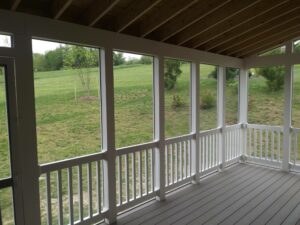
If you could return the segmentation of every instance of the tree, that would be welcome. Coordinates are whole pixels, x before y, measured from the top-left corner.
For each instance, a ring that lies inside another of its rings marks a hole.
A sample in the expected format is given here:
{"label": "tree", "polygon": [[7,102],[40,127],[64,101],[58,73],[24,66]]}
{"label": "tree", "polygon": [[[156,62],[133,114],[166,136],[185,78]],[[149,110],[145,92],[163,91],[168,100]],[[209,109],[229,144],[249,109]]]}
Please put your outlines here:
{"label": "tree", "polygon": [[79,46],[67,46],[69,47],[65,47],[64,52],[65,52],[64,57],[64,62],[63,60],[64,67],[69,68],[76,69],[78,75],[80,79],[81,83],[83,87],[86,91],[87,96],[90,96],[90,85],[91,79],[90,75],[91,73],[90,68],[98,65],[98,56],[97,58],[98,51],[95,49],[87,48]]}
{"label": "tree", "polygon": [[125,63],[125,58],[123,57],[123,53],[119,52],[115,52],[114,50],[113,55],[113,65],[115,66],[120,65]]}
{"label": "tree", "polygon": [[258,75],[262,76],[267,80],[266,83],[270,91],[277,91],[283,88],[284,84],[285,68],[284,66],[276,66],[272,67],[269,67],[259,68],[255,70]]}
{"label": "tree", "polygon": [[140,63],[143,64],[152,64],[153,60],[153,57],[149,56],[142,56],[140,60]]}
{"label": "tree", "polygon": [[47,69],[45,57],[43,54],[35,53],[33,55],[33,61],[34,71],[38,72],[41,71],[45,71]]}
{"label": "tree", "polygon": [[[231,81],[235,79],[239,74],[239,69],[233,68],[226,68],[226,79],[227,81]],[[215,67],[215,68],[211,73],[210,72],[208,76],[213,78],[216,79],[217,79],[217,67]]]}
{"label": "tree", "polygon": [[46,71],[55,70],[59,70],[63,68],[63,53],[64,49],[65,48],[61,47],[54,50],[46,52],[45,57],[44,55],[45,61],[45,69]]}
{"label": "tree", "polygon": [[165,65],[164,82],[165,88],[168,90],[170,90],[174,88],[176,84],[178,78],[182,72],[180,68],[180,61],[178,60],[170,59],[166,59],[165,61]]}

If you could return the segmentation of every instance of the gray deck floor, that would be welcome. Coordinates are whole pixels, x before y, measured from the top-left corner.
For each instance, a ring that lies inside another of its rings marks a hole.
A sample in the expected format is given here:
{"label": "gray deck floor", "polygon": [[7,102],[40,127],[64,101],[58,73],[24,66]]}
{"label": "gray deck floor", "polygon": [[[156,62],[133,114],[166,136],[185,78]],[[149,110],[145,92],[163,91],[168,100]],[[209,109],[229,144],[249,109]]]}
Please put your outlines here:
{"label": "gray deck floor", "polygon": [[226,169],[224,172],[213,175],[201,181],[201,184],[195,185],[189,185],[167,196],[166,200],[162,202],[154,201],[148,204],[118,217],[118,225],[135,225],[140,224],[144,225],[157,224],[165,225],[170,224],[218,224],[227,225],[236,224],[240,225],[247,224],[268,224],[272,225],[281,224],[295,224],[300,225],[300,174],[284,173],[277,170],[245,164],[239,164]]}

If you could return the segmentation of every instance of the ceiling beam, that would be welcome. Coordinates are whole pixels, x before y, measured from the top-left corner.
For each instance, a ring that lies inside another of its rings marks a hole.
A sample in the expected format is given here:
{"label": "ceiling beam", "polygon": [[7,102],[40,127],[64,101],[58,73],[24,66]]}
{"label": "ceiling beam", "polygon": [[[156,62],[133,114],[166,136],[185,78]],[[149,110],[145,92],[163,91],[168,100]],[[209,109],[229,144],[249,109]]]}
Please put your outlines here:
{"label": "ceiling beam", "polygon": [[94,1],[84,14],[84,20],[88,26],[93,26],[110,11],[120,0],[104,0],[100,1],[96,0],[97,1]]}
{"label": "ceiling beam", "polygon": [[120,14],[116,20],[115,25],[115,29],[117,32],[121,32],[140,18],[144,15],[150,10],[161,2],[163,0],[142,0],[144,1],[136,0],[138,1],[132,3],[130,8],[128,10],[124,10],[123,13]]}
{"label": "ceiling beam", "polygon": [[244,12],[244,11],[237,14],[233,17],[221,23],[201,34],[195,37],[185,44],[186,47],[196,48],[221,35],[252,20],[272,10],[273,9],[282,5],[286,2],[289,2],[289,0],[263,0],[257,4],[254,5]]}
{"label": "ceiling beam", "polygon": [[187,0],[165,0],[160,4],[155,7],[151,10],[152,13],[149,12],[146,16],[142,18],[142,20],[130,27],[129,33],[135,34],[136,35],[140,37],[144,37],[146,36],[179,14],[185,10],[199,1],[200,0],[185,1]]}
{"label": "ceiling beam", "polygon": [[9,1],[11,2],[11,7],[10,7],[12,11],[16,11],[21,2],[21,0],[13,0]]}
{"label": "ceiling beam", "polygon": [[[240,53],[238,57],[242,58],[247,57],[253,55],[259,54],[268,50],[272,48],[280,47],[280,46],[284,45],[285,42],[299,36],[300,34],[300,32],[298,28],[296,31],[289,33],[285,35],[281,35],[280,38],[277,39],[267,43],[265,43],[262,45],[257,46],[248,51],[247,51]],[[236,56],[237,58],[237,55]]]}
{"label": "ceiling beam", "polygon": [[194,5],[174,18],[163,25],[156,30],[154,32],[147,36],[148,38],[160,41],[165,41],[191,25],[195,23],[209,14],[213,12],[227,3],[231,1],[232,0],[199,0],[196,5]]}
{"label": "ceiling beam", "polygon": [[[211,51],[219,53],[226,50],[224,47],[231,45],[228,43],[236,44],[236,38],[240,37],[246,33],[256,33],[259,27],[263,27],[266,23],[271,23],[273,21],[278,21],[274,24],[282,23],[287,18],[278,19],[287,15],[300,8],[299,1],[297,0],[292,0],[282,5],[275,8],[263,15],[259,16],[253,20],[249,21],[234,29],[229,31],[227,31],[223,34],[211,40],[207,43],[198,47],[200,49],[207,51]],[[271,26],[270,24],[267,28]],[[256,32],[252,32],[255,30]]]}
{"label": "ceiling beam", "polygon": [[253,5],[261,1],[262,0],[232,0],[232,1],[220,8],[218,10],[211,14],[207,15],[207,16],[196,23],[188,27],[173,37],[167,40],[167,42],[178,45],[182,45],[198,35],[206,31],[220,23],[247,9]]}
{"label": "ceiling beam", "polygon": [[243,34],[238,36],[237,38],[230,40],[232,41],[227,42],[219,47],[216,52],[213,48],[211,51],[218,53],[222,53],[222,54],[233,49],[238,45],[243,43],[249,40],[267,32],[271,29],[274,29],[282,25],[286,25],[286,26],[294,20],[300,17],[300,8],[298,8],[298,9],[285,15],[275,19],[270,22],[265,23],[258,27],[254,29],[252,29],[244,30]]}
{"label": "ceiling beam", "polygon": [[67,9],[72,3],[75,0],[55,0],[53,3],[52,9],[53,13],[51,14],[53,14],[53,18],[55,19],[59,19],[61,16]]}
{"label": "ceiling beam", "polygon": [[277,29],[270,29],[269,31],[257,36],[256,36],[244,43],[235,47],[236,48],[230,51],[226,51],[226,53],[230,55],[234,55],[245,50],[246,48],[246,50],[254,46],[269,40],[270,38],[271,37],[280,35],[284,35],[284,34],[289,32],[297,27],[299,31],[300,19],[300,17],[298,17],[298,18],[294,20],[289,24],[288,25],[284,24],[278,27],[275,28]]}

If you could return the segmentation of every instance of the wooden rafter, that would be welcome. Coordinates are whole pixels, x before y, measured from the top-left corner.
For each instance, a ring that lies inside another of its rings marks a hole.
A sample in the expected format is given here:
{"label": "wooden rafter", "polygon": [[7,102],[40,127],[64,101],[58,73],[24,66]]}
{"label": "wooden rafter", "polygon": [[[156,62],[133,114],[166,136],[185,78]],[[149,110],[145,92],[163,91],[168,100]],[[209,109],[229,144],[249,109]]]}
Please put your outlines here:
{"label": "wooden rafter", "polygon": [[12,11],[16,11],[21,2],[21,0],[11,0],[11,9]]}
{"label": "wooden rafter", "polygon": [[53,18],[55,19],[59,19],[61,16],[67,9],[72,3],[75,0],[57,0],[53,2],[52,10],[53,12]]}
{"label": "wooden rafter", "polygon": [[248,49],[252,47],[253,46],[260,44],[258,43],[263,43],[270,40],[270,36],[272,41],[272,37],[280,35],[285,35],[283,34],[288,33],[292,30],[296,28],[299,30],[300,20],[300,15],[299,17],[295,19],[287,26],[284,24],[280,26],[275,29],[271,29],[267,32],[252,38],[240,45],[236,46],[234,50],[228,51],[227,52],[228,54],[233,55]]}
{"label": "wooden rafter", "polygon": [[236,57],[244,58],[252,55],[258,54],[272,48],[280,47],[281,46],[287,41],[299,36],[300,34],[300,32],[298,28],[295,32],[292,32],[285,35],[281,35],[277,40],[274,40],[263,45],[261,45],[257,46],[246,52],[240,53],[239,56],[237,55],[234,56]]}
{"label": "wooden rafter", "polygon": [[289,35],[299,31],[300,25],[298,21],[298,24],[297,24],[293,26],[282,30],[282,31],[275,33],[274,34],[264,38],[261,40],[257,40],[256,42],[246,45],[240,50],[238,52],[238,50],[232,53],[229,53],[227,54],[240,56],[242,55],[246,52],[251,51],[254,49],[259,48],[259,47],[271,42],[279,40],[281,40],[281,38],[288,34]]}
{"label": "wooden rafter", "polygon": [[240,35],[236,38],[222,45],[218,51],[213,51],[216,52],[225,52],[229,51],[233,49],[238,45],[243,43],[249,40],[250,39],[254,38],[259,35],[263,34],[271,29],[273,29],[284,24],[284,25],[288,26],[289,23],[300,16],[300,7],[292,12],[285,14],[285,15],[275,19],[270,22],[265,23],[258,27],[254,29],[248,29],[248,31],[244,31],[242,35]]}
{"label": "wooden rafter", "polygon": [[[130,33],[132,33],[138,36],[143,37],[147,36],[149,34],[170,20],[191,6],[195,4],[198,0],[193,0],[187,3],[187,1],[185,0],[177,0],[175,5],[173,0],[165,0],[160,4],[156,7],[151,10],[152,13],[147,14],[147,16],[143,17],[139,22],[130,27]],[[155,16],[152,15],[155,14]]]}
{"label": "wooden rafter", "polygon": [[231,1],[232,0],[199,0],[196,5],[191,7],[173,19],[169,21],[160,27],[151,34],[146,37],[150,37],[149,38],[161,41],[165,41],[191,25],[195,23],[206,16],[207,15],[213,12],[227,3]]}
{"label": "wooden rafter", "polygon": [[207,43],[198,47],[200,49],[208,51],[212,51],[217,53],[226,52],[224,46],[232,46],[229,44],[237,44],[236,38],[240,37],[246,33],[257,33],[257,28],[263,30],[279,23],[281,23],[290,18],[287,14],[292,13],[300,7],[299,1],[293,0],[275,8],[268,12],[255,18],[255,19],[243,24],[235,29],[228,31],[221,35],[211,40]]}
{"label": "wooden rafter", "polygon": [[83,19],[85,20],[87,25],[89,26],[93,26],[110,11],[120,0],[109,0],[97,1],[98,0],[94,1],[84,14],[85,18]]}
{"label": "wooden rafter", "polygon": [[228,20],[226,20],[223,22],[218,24],[218,25],[195,37],[185,44],[185,46],[193,48],[196,48],[221,35],[254,19],[270,11],[275,8],[279,8],[282,5],[287,2],[289,2],[289,0],[263,0],[257,4],[254,5],[244,12],[244,11],[237,14],[233,17]]}
{"label": "wooden rafter", "polygon": [[253,5],[261,1],[259,0],[246,0],[242,1],[238,0],[233,0],[228,4],[227,4],[220,8],[212,14],[209,15],[204,18],[191,26],[190,26],[178,34],[168,40],[168,42],[179,45],[182,45],[198,35],[206,31],[220,23],[232,17],[238,13],[243,11],[247,9]]}
{"label": "wooden rafter", "polygon": [[117,16],[119,17],[116,19],[115,25],[115,29],[117,32],[121,32],[140,18],[144,15],[150,10],[162,1],[163,0],[146,0],[142,1],[138,0],[138,1],[132,3],[130,8],[122,13],[123,14]]}

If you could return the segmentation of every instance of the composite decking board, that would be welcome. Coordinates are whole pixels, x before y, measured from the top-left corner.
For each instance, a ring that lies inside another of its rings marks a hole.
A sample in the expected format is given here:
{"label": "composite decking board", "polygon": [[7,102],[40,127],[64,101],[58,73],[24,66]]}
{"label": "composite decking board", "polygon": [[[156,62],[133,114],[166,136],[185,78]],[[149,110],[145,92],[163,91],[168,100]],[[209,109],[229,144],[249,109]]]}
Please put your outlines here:
{"label": "composite decking board", "polygon": [[224,172],[215,174],[201,181],[200,185],[189,185],[185,187],[167,195],[165,201],[149,203],[147,207],[141,207],[133,212],[129,212],[118,218],[118,225],[153,224],[192,224],[189,222],[194,222],[194,224],[246,224],[265,224],[269,222],[271,224],[295,224],[300,225],[300,174],[284,173],[278,170],[251,165],[238,165],[230,168]]}
{"label": "composite decking board", "polygon": [[276,215],[279,211],[283,207],[291,200],[291,198],[295,197],[296,194],[299,193],[300,186],[299,185],[300,180],[299,178],[299,182],[292,186],[282,195],[269,207],[264,211],[262,211],[258,217],[253,220],[251,224],[266,224],[270,219],[271,218]]}
{"label": "composite decking board", "polygon": [[265,205],[265,207],[267,207],[269,203],[268,204],[268,199],[275,199],[279,196],[281,196],[295,181],[296,183],[295,179],[290,179],[294,176],[285,176],[275,185],[273,185],[268,189],[263,190],[260,195],[257,196],[242,206],[238,208],[234,205],[232,206],[238,209],[232,212],[232,213],[224,211],[218,217],[211,221],[212,223],[218,221],[219,217],[220,218],[224,219],[218,224],[223,225],[230,225],[234,224],[244,216],[254,209],[260,205]]}
{"label": "composite decking board", "polygon": [[201,188],[197,187],[196,189],[193,188],[189,194],[185,195],[185,197],[178,201],[168,204],[168,198],[165,202],[166,207],[160,207],[153,213],[145,214],[137,219],[131,222],[130,224],[154,224],[165,218],[167,218],[174,215],[174,213],[181,212],[185,207],[189,207],[192,202],[197,202],[202,199],[206,197],[213,197],[217,191],[223,190],[224,186],[229,185],[233,186],[236,184],[241,182],[241,179],[246,179],[252,175],[250,174],[255,174],[256,170],[254,169],[249,171],[245,170],[240,174],[235,172],[236,175],[230,177],[219,185],[215,185],[206,191],[201,191]]}
{"label": "composite decking board", "polygon": [[192,206],[188,214],[184,214],[184,217],[180,218],[180,212],[171,218],[168,218],[167,223],[164,221],[160,224],[189,224],[187,223],[196,224],[201,224],[208,220],[211,212],[213,215],[217,214],[216,210],[222,211],[226,206],[227,202],[231,203],[235,198],[235,196],[239,196],[245,194],[250,190],[257,188],[265,182],[264,176],[270,176],[273,178],[276,174],[269,171],[265,171],[265,173],[261,173],[259,178],[252,176],[244,182],[237,186],[231,189],[228,189],[217,196],[213,196],[213,198],[210,202],[206,202],[203,204],[201,204],[201,201]]}
{"label": "composite decking board", "polygon": [[252,188],[250,186],[240,192],[239,192],[231,198],[226,201],[224,201],[220,204],[213,208],[205,214],[196,218],[193,222],[192,224],[216,224],[222,222],[224,217],[234,211],[241,207],[252,199],[259,195],[263,190],[267,189],[281,180],[284,180],[280,178],[282,178],[283,174],[277,174],[270,179],[266,181],[263,181],[263,183]]}
{"label": "composite decking board", "polygon": [[269,220],[267,224],[270,225],[277,225],[282,224],[285,220],[286,215],[290,215],[292,211],[296,208],[300,201],[300,189],[298,189],[298,191],[296,195],[290,200],[289,200],[287,204],[286,204],[271,218]]}
{"label": "composite decking board", "polygon": [[293,224],[297,223],[297,225],[299,224],[300,225],[299,214],[300,216],[300,202],[299,200],[298,204],[289,215],[287,215],[285,219],[282,223],[282,225],[286,225]]}
{"label": "composite decking board", "polygon": [[[200,185],[191,185],[183,189],[183,191],[179,191],[180,195],[176,194],[178,193],[168,195],[167,201],[158,202],[154,202],[151,206],[144,208],[129,216],[122,216],[118,221],[123,224],[128,224],[126,223],[132,222],[136,219],[141,220],[141,215],[145,221],[148,217],[155,216],[162,213],[172,207],[177,205],[178,202],[188,201],[189,197],[196,195],[199,193],[204,194],[212,191],[216,189],[221,187],[220,185],[231,181],[227,178],[235,177],[237,179],[247,173],[251,172],[254,168],[249,170],[247,166],[240,164],[241,165],[234,166],[225,171],[221,173],[216,174],[202,180]],[[167,207],[162,207],[165,206]]]}

